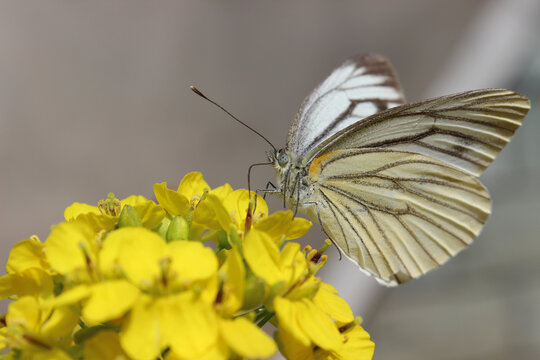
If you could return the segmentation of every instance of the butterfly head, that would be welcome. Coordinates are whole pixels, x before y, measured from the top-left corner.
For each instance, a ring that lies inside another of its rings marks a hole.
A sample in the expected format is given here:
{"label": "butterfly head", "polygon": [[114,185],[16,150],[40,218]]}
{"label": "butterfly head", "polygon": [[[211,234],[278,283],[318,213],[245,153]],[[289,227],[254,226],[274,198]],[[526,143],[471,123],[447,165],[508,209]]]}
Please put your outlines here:
{"label": "butterfly head", "polygon": [[275,169],[280,173],[284,172],[290,165],[290,157],[285,149],[280,149],[268,153],[268,159],[272,164]]}
{"label": "butterfly head", "polygon": [[278,175],[278,184],[281,188],[283,178],[288,171],[290,170],[291,166],[291,159],[290,155],[286,149],[273,150],[275,151],[268,152],[268,159],[276,171]]}

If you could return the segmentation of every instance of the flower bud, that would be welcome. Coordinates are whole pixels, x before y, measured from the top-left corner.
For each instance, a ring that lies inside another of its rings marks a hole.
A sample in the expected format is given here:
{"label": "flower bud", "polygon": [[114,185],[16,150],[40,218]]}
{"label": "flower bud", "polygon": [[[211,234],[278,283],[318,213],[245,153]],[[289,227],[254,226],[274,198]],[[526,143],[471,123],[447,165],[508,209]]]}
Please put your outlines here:
{"label": "flower bud", "polygon": [[166,239],[167,232],[171,221],[169,217],[165,216],[162,220],[160,224],[152,230],[159,234],[162,238]]}
{"label": "flower bud", "polygon": [[125,205],[122,210],[119,217],[118,222],[118,226],[119,228],[126,227],[135,227],[142,226],[142,222],[140,217],[137,211],[130,205]]}
{"label": "flower bud", "polygon": [[250,271],[248,271],[246,279],[244,295],[243,304],[242,308],[247,310],[256,307],[261,303],[263,298],[265,294],[265,290],[264,281],[260,278],[256,276]]}
{"label": "flower bud", "polygon": [[180,216],[176,216],[172,218],[167,231],[166,238],[167,242],[170,242],[174,240],[189,240],[189,223],[184,217]]}

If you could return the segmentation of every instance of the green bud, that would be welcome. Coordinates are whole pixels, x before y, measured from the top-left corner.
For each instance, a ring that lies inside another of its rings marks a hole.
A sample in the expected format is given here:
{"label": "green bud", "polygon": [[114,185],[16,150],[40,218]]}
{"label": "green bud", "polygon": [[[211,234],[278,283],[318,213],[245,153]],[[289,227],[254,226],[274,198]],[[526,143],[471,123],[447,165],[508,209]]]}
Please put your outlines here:
{"label": "green bud", "polygon": [[183,217],[179,216],[176,216],[172,218],[167,231],[166,238],[167,242],[170,242],[174,240],[189,240],[189,224],[187,220]]}
{"label": "green bud", "polygon": [[161,237],[165,239],[166,237],[167,231],[171,222],[170,218],[166,216],[162,219],[162,220],[160,224],[153,229],[153,231],[154,231],[160,235]]}
{"label": "green bud", "polygon": [[126,227],[135,227],[142,226],[142,222],[140,217],[138,213],[133,207],[129,205],[125,205],[122,210],[120,214],[118,222],[118,226],[119,228]]}
{"label": "green bud", "polygon": [[240,251],[242,252],[242,242],[235,227],[231,224],[229,236],[229,238],[228,240],[231,246],[237,246]]}
{"label": "green bud", "polygon": [[264,281],[260,278],[256,276],[250,271],[248,271],[245,286],[243,304],[242,308],[246,310],[251,309],[255,307],[260,305],[265,294],[265,288]]}
{"label": "green bud", "polygon": [[223,230],[222,230],[217,234],[217,238],[218,242],[217,241],[218,247],[220,247],[222,249],[231,249],[231,245],[229,243],[228,238],[228,234]]}

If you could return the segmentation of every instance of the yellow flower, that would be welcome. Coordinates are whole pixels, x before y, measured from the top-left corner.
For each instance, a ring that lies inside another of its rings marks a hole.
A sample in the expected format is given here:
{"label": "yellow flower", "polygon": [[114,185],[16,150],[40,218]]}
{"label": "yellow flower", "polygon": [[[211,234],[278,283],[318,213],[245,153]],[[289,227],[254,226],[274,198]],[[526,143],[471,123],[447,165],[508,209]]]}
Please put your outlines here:
{"label": "yellow flower", "polygon": [[170,214],[184,216],[191,207],[196,208],[205,191],[209,191],[210,187],[203,178],[202,174],[199,172],[191,172],[184,176],[179,185],[176,191],[171,190],[167,188],[167,183],[165,182],[154,185],[154,193],[159,204]]}
{"label": "yellow flower", "polygon": [[206,352],[200,354],[194,357],[187,356],[172,349],[166,358],[168,360],[197,360],[201,359],[206,360],[223,360],[230,359],[233,354],[242,358],[269,358],[276,352],[277,347],[274,341],[258,327],[250,321],[243,317],[239,317],[234,319],[217,318],[219,333],[212,346],[208,348]]}
{"label": "yellow flower", "polygon": [[311,222],[305,219],[299,218],[293,218],[292,211],[281,211],[268,215],[268,208],[266,203],[263,198],[257,195],[256,208],[248,217],[248,210],[250,207],[250,198],[255,199],[255,193],[251,191],[251,198],[249,192],[243,188],[230,193],[222,200],[210,195],[206,198],[213,208],[220,228],[228,232],[233,228],[237,231],[238,235],[242,237],[246,229],[255,229],[265,232],[275,241],[295,239],[305,234],[311,226]]}
{"label": "yellow flower", "polygon": [[22,351],[22,358],[27,359],[71,359],[61,348],[68,346],[71,342],[70,336],[78,321],[79,315],[68,307],[50,308],[45,308],[39,304],[38,300],[30,296],[25,296],[10,304],[5,320],[6,327],[2,329],[2,336],[0,336],[0,343],[3,343],[0,347],[7,347]]}
{"label": "yellow flower", "polygon": [[241,317],[232,320],[220,319],[220,333],[225,343],[233,350],[235,354],[248,358],[266,358],[270,357],[276,352],[277,348],[273,340],[254,324],[250,321]]}
{"label": "yellow flower", "polygon": [[185,358],[197,358],[212,348],[216,342],[218,334],[218,324],[216,315],[212,310],[211,305],[201,300],[192,292],[183,292],[168,296],[154,297],[144,294],[134,305],[126,325],[120,332],[120,341],[126,352],[132,357],[139,359],[156,359],[162,351],[169,347],[176,354]]}
{"label": "yellow flower", "polygon": [[[108,268],[103,265],[101,250],[102,245],[100,237],[96,235],[90,225],[82,221],[78,220],[60,224],[53,228],[45,243],[46,254],[53,269],[64,277],[64,290],[57,298],[49,299],[46,303],[50,306],[65,306],[77,303],[84,300],[84,304],[82,314],[85,321],[96,322],[102,322],[120,317],[129,309],[139,294],[139,290],[133,285],[124,279],[118,278],[111,263]],[[139,229],[150,232],[143,228],[124,228],[128,229]]]}
{"label": "yellow flower", "polygon": [[308,271],[308,264],[303,253],[299,251],[301,246],[297,243],[287,243],[281,252],[278,246],[272,238],[265,232],[254,229],[247,234],[244,243],[244,256],[253,273],[264,279],[269,286],[273,286],[280,285],[284,293],[286,288],[291,286],[303,276],[306,276]]}
{"label": "yellow flower", "polygon": [[346,302],[339,298],[336,290],[313,276],[316,271],[322,266],[307,259],[297,243],[287,243],[281,251],[276,244],[267,233],[254,229],[247,234],[244,245],[244,253],[246,261],[254,273],[265,280],[270,288],[270,298],[266,300],[265,304],[268,309],[275,312],[278,320],[278,328],[294,337],[296,341],[306,347],[313,346],[331,351],[338,351],[342,344],[342,339],[334,321],[341,321],[348,322],[353,320],[353,314]]}
{"label": "yellow flower", "polygon": [[179,185],[176,191],[167,188],[167,183],[154,184],[154,193],[160,205],[166,210],[169,215],[186,217],[191,226],[189,239],[199,240],[205,229],[216,229],[219,225],[216,219],[215,209],[204,199],[210,196],[220,201],[226,197],[233,189],[227,184],[212,190],[205,180],[200,172],[191,172],[184,176]]}
{"label": "yellow flower", "polygon": [[76,220],[68,222],[61,223],[54,227],[44,244],[46,258],[55,272],[67,276],[69,281],[73,281],[77,282],[84,281],[86,282],[96,278],[96,268],[98,253],[100,246],[100,242],[94,230],[88,223],[81,220]]}
{"label": "yellow flower", "polygon": [[355,323],[344,324],[340,323],[334,324],[339,329],[341,345],[338,350],[326,350],[312,344],[306,345],[290,334],[283,328],[279,328],[277,332],[281,350],[288,360],[368,360],[372,359],[375,345],[370,339],[369,334],[359,325]]}
{"label": "yellow flower", "polygon": [[306,298],[295,300],[291,300],[281,297],[274,298],[274,308],[279,322],[278,329],[283,329],[304,346],[316,345],[316,346],[326,350],[338,350],[341,345],[341,338],[337,328],[331,318],[321,309],[314,304],[310,299]]}
{"label": "yellow flower", "polygon": [[100,268],[104,274],[119,268],[128,280],[143,291],[164,294],[185,290],[216,275],[218,266],[218,262],[212,250],[197,242],[179,240],[168,243],[159,235],[144,228],[124,228],[112,232],[105,240],[101,254]]}
{"label": "yellow flower", "polygon": [[76,220],[88,224],[96,233],[102,230],[109,231],[114,229],[124,208],[128,205],[135,209],[140,218],[142,225],[147,228],[153,228],[160,224],[165,215],[163,209],[152,201],[147,199],[142,196],[130,196],[123,200],[115,199],[111,193],[109,199],[100,201],[99,206],[94,206],[82,203],[74,203],[66,208],[64,212],[65,220],[69,222]]}
{"label": "yellow flower", "polygon": [[0,277],[0,298],[4,298],[12,296],[22,297],[28,295],[39,297],[43,299],[52,296],[54,285],[50,272],[50,266],[46,259],[43,245],[35,235],[30,238],[17,243],[12,249],[6,267],[7,275]]}
{"label": "yellow flower", "polygon": [[[312,222],[294,217],[291,211],[280,211],[270,214],[264,199],[244,189],[234,190],[227,184],[211,190],[201,173],[193,172],[184,177],[176,190],[167,189],[166,183],[156,184],[154,190],[159,205],[141,196],[132,196],[120,201],[111,194],[97,206],[75,203],[64,210],[66,221],[55,226],[43,244],[35,237],[19,242],[12,250],[6,267],[7,275],[0,277],[0,296],[15,299],[6,316],[0,318],[0,350],[8,348],[7,359],[39,360],[72,358],[124,360],[132,359],[203,360],[270,358],[278,348],[289,359],[370,359],[374,346],[345,301],[339,297],[336,290],[315,276],[327,259],[323,248],[319,251],[288,241],[306,234]],[[269,321],[277,330],[273,339],[260,328]],[[216,251],[202,245],[207,240],[216,241]]]}
{"label": "yellow flower", "polygon": [[[158,235],[143,228],[124,228],[112,232],[107,238],[103,247],[100,266],[104,274],[120,270],[127,280],[139,289],[139,295],[133,304],[129,319],[120,333],[120,341],[127,354],[135,358],[148,359],[156,358],[168,346],[176,353],[188,357],[196,357],[208,350],[216,341],[218,330],[216,316],[212,309],[212,303],[217,292],[216,287],[208,286],[216,282],[210,280],[217,276],[218,262],[211,249],[204,247],[201,243],[186,241],[175,241],[168,243]],[[122,292],[117,292],[116,297],[122,298]]]}

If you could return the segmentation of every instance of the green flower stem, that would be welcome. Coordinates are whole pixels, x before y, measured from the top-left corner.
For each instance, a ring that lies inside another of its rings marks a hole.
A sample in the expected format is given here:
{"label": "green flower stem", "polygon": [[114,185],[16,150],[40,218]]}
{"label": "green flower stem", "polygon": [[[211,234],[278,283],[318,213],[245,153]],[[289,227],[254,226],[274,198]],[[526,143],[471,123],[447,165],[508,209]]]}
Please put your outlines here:
{"label": "green flower stem", "polygon": [[257,324],[258,327],[261,328],[276,314],[273,312],[268,312]]}

